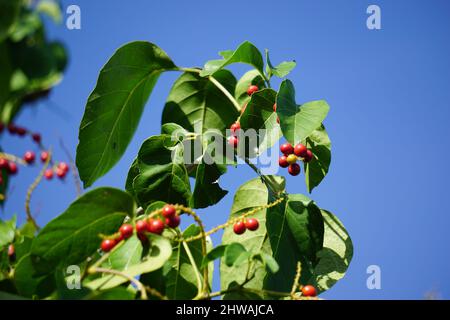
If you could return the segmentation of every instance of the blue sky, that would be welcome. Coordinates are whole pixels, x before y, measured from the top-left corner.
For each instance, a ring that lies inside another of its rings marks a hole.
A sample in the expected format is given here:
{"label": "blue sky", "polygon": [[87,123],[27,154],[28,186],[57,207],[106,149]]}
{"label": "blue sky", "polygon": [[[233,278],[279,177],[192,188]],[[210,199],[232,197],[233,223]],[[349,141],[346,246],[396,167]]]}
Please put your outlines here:
{"label": "blue sky", "polygon": [[[294,58],[299,64],[289,77],[295,83],[298,102],[325,98],[332,108],[325,123],[333,143],[332,162],[329,174],[320,186],[313,191],[312,198],[337,215],[348,229],[354,244],[354,258],[345,278],[322,297],[329,299],[421,299],[428,290],[435,290],[444,298],[450,298],[450,251],[447,246],[450,220],[446,190],[449,177],[448,164],[450,127],[448,123],[450,115],[450,44],[448,39],[450,4],[447,0],[421,1],[308,0],[243,2],[234,0],[160,1],[74,1],[63,1],[64,7],[74,3],[81,7],[82,29],[69,31],[63,26],[49,28],[50,38],[63,40],[69,49],[71,59],[64,81],[51,93],[50,100],[25,109],[16,123],[42,132],[45,144],[54,146],[56,158],[66,158],[58,143],[61,137],[74,156],[77,143],[78,126],[82,116],[86,100],[96,81],[99,70],[117,48],[131,40],[148,40],[162,47],[179,66],[201,66],[207,60],[216,58],[219,50],[232,49],[245,40],[249,40],[261,49],[270,48],[273,63]],[[147,105],[137,132],[124,157],[106,176],[98,180],[94,185],[123,187],[128,168],[144,139],[159,132],[162,109],[171,84],[178,74],[168,73],[161,77]],[[38,212],[38,223],[43,224],[62,212],[75,197],[75,185],[69,180],[64,183],[55,181],[42,183],[33,195],[32,209]],[[234,189],[255,175],[247,166],[232,167],[221,180],[221,185],[231,192],[221,203],[200,213],[209,227],[224,222],[231,207]],[[38,169],[21,168],[21,173],[12,181],[10,198],[2,213],[2,219],[17,213],[20,221],[24,221],[24,202],[26,189],[37,174]],[[382,30],[372,31],[366,28],[366,8],[371,4],[380,5],[382,15]],[[382,290],[368,290],[366,286],[366,268],[373,264],[380,265]],[[12,153],[23,154],[31,145],[28,140],[2,138],[2,147]],[[306,193],[303,176],[287,179],[289,193]],[[218,243],[221,237],[215,236],[213,240]],[[246,68],[236,68],[240,73]]]}

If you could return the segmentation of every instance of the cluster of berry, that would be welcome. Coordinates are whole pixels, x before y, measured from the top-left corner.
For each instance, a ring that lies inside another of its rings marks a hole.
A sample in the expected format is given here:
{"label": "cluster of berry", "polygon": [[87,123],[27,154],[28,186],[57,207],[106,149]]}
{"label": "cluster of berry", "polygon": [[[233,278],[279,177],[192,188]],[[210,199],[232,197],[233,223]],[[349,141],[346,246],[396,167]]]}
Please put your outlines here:
{"label": "cluster of berry", "polygon": [[[41,135],[38,133],[34,133],[23,127],[18,126],[14,124],[11,123],[6,126],[7,127],[7,131],[12,135],[16,135],[20,137],[23,137],[27,135],[31,135],[32,140],[38,144],[42,143],[41,142]],[[4,132],[5,126],[4,124],[0,122],[0,133]]]}
{"label": "cluster of berry", "polygon": [[279,157],[279,166],[283,168],[288,167],[288,172],[293,176],[297,176],[300,172],[300,166],[296,161],[300,159],[305,162],[309,162],[313,159],[313,155],[311,151],[307,147],[300,143],[293,147],[290,143],[286,143],[280,146],[280,151],[284,154]]}
{"label": "cluster of berry", "polygon": [[234,233],[238,235],[240,235],[244,233],[247,229],[251,231],[255,231],[258,229],[259,225],[259,223],[257,219],[255,218],[250,218],[248,219],[244,219],[239,221],[234,224],[233,229]]}
{"label": "cluster of berry", "polygon": [[147,241],[146,232],[161,235],[165,227],[174,228],[178,227],[180,223],[180,217],[177,213],[177,211],[173,205],[167,204],[162,209],[162,218],[164,218],[164,222],[159,218],[153,218],[138,220],[134,227],[130,224],[124,224],[119,228],[119,232],[112,238],[104,239],[101,244],[102,251],[107,252],[111,251],[119,242],[132,236],[135,228],[138,238],[143,242]]}

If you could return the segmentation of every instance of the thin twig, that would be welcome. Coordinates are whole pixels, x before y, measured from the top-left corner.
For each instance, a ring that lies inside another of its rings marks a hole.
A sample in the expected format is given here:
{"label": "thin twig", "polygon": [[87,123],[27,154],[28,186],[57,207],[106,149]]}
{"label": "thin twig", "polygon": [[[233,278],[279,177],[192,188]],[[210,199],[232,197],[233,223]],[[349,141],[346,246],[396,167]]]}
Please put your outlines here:
{"label": "thin twig", "polygon": [[64,152],[65,152],[66,156],[69,160],[70,165],[72,170],[72,174],[73,176],[77,194],[77,198],[78,197],[82,194],[82,190],[81,183],[76,165],[69,151],[66,147],[64,143],[62,138],[60,138],[60,145]]}
{"label": "thin twig", "polygon": [[296,273],[293,284],[291,291],[291,295],[290,293],[292,299],[296,299],[296,298],[295,294],[297,289],[299,286],[299,282],[301,274],[301,263],[299,260],[297,263],[297,268]]}

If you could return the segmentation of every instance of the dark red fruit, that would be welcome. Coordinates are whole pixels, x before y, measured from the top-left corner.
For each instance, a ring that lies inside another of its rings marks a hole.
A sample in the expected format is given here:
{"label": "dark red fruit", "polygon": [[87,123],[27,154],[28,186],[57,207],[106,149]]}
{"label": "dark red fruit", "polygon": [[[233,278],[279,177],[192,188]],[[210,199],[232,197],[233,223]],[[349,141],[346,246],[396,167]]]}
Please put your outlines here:
{"label": "dark red fruit", "polygon": [[5,126],[4,125],[1,121],[0,124],[0,133],[2,133],[4,129]]}
{"label": "dark red fruit", "polygon": [[280,124],[280,120],[278,116],[277,119],[278,120],[276,120],[278,124]]}
{"label": "dark red fruit", "polygon": [[148,228],[147,230],[152,233],[160,235],[163,232],[164,228],[164,222],[159,219],[151,219],[153,220],[149,221]]}
{"label": "dark red fruit", "polygon": [[250,96],[254,93],[258,91],[259,90],[258,86],[254,85],[250,85],[248,89],[247,90],[247,94]]}
{"label": "dark red fruit", "polygon": [[46,162],[49,156],[49,153],[46,151],[42,151],[40,157],[40,158],[42,162]]}
{"label": "dark red fruit", "polygon": [[25,128],[21,127],[17,127],[16,129],[16,133],[20,136],[22,137],[23,136],[27,133],[27,130]]}
{"label": "dark red fruit", "polygon": [[11,134],[16,134],[17,132],[17,127],[13,124],[9,124],[8,127],[8,132]]}
{"label": "dark red fruit", "polygon": [[284,154],[283,156],[280,156],[279,159],[279,166],[283,168],[285,168],[289,166],[289,163],[287,162],[287,158]]}
{"label": "dark red fruit", "polygon": [[234,224],[233,229],[234,233],[238,235],[242,234],[246,231],[246,227],[244,222],[240,221],[239,221]]}
{"label": "dark red fruit", "polygon": [[7,253],[10,258],[14,256],[15,254],[15,248],[13,244],[10,244],[8,247],[8,251]]}
{"label": "dark red fruit", "polygon": [[116,244],[116,240],[112,239],[106,239],[102,241],[101,246],[102,251],[107,252],[111,251],[115,246]]}
{"label": "dark red fruit", "polygon": [[31,151],[27,151],[24,155],[23,157],[24,161],[28,163],[29,164],[33,163],[35,160],[35,153]]}
{"label": "dark red fruit", "polygon": [[165,221],[166,225],[170,227],[171,228],[175,228],[179,226],[181,221],[180,216],[176,215],[169,218],[166,218]]}
{"label": "dark red fruit", "polygon": [[148,242],[148,238],[146,234],[144,233],[138,233],[137,235],[139,239],[142,243],[144,243]]}
{"label": "dark red fruit", "polygon": [[0,169],[7,169],[8,167],[8,160],[4,159],[5,158],[0,158]]}
{"label": "dark red fruit", "polygon": [[273,110],[275,113],[277,109],[277,105],[275,102],[273,106]]}
{"label": "dark red fruit", "polygon": [[300,156],[298,157],[304,158],[306,155],[308,149],[303,144],[299,143],[294,147],[294,151],[295,155]]}
{"label": "dark red fruit", "polygon": [[259,226],[259,223],[257,219],[253,218],[250,218],[245,221],[245,226],[248,230],[253,231],[257,230]]}
{"label": "dark red fruit", "polygon": [[288,170],[289,174],[291,174],[293,176],[297,176],[300,172],[301,171],[300,166],[298,163],[294,163],[294,164],[289,165]]}
{"label": "dark red fruit", "polygon": [[39,144],[41,141],[41,135],[38,133],[33,133],[32,136],[32,140],[37,143]]}
{"label": "dark red fruit", "polygon": [[294,149],[290,143],[285,143],[280,146],[280,150],[283,154],[287,156],[288,155],[292,154],[294,151]]}
{"label": "dark red fruit", "polygon": [[62,170],[66,173],[69,171],[69,167],[67,163],[63,162],[61,162],[58,164],[58,168]]}
{"label": "dark red fruit", "polygon": [[317,292],[315,287],[311,285],[305,285],[307,286],[303,286],[301,290],[302,291],[302,295],[306,297],[313,297],[317,296]]}
{"label": "dark red fruit", "polygon": [[230,145],[234,148],[237,148],[239,140],[236,136],[231,136],[228,141],[229,145]]}
{"label": "dark red fruit", "polygon": [[304,158],[305,163],[306,162],[310,162],[313,158],[313,155],[311,151],[309,150],[308,149]]}
{"label": "dark red fruit", "polygon": [[9,161],[8,164],[8,172],[13,175],[17,173],[18,172],[18,168],[15,162],[11,161]]}
{"label": "dark red fruit", "polygon": [[162,211],[162,215],[166,218],[171,218],[175,216],[176,214],[176,210],[174,206],[169,204],[167,204],[163,207]]}
{"label": "dark red fruit", "polygon": [[141,234],[146,232],[149,226],[145,220],[140,220],[136,222],[136,226],[135,227],[138,234]]}
{"label": "dark red fruit", "polygon": [[66,171],[62,170],[61,168],[57,168],[56,171],[56,176],[61,179],[64,179],[66,175]]}
{"label": "dark red fruit", "polygon": [[232,124],[230,128],[230,130],[232,133],[236,133],[239,129],[241,129],[240,123],[238,122],[236,122]]}
{"label": "dark red fruit", "polygon": [[133,234],[133,226],[130,224],[123,224],[119,229],[119,231],[121,235],[124,239],[126,239],[130,238]]}
{"label": "dark red fruit", "polygon": [[44,175],[45,179],[50,180],[53,178],[53,170],[51,169],[47,169],[46,171],[45,169]]}

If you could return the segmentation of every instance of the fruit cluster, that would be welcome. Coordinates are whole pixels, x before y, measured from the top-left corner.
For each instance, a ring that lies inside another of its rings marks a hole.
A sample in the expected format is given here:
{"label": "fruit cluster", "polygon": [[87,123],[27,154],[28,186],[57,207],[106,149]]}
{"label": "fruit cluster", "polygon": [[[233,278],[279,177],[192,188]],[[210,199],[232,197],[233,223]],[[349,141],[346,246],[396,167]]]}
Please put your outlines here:
{"label": "fruit cluster", "polygon": [[257,219],[255,218],[248,218],[250,219],[245,219],[237,221],[233,226],[233,230],[235,234],[240,235],[244,233],[247,229],[251,231],[255,231],[259,228],[259,223]]}
{"label": "fruit cluster", "polygon": [[167,204],[162,209],[161,218],[154,218],[144,219],[136,221],[135,226],[128,224],[124,224],[119,228],[119,232],[111,238],[105,239],[102,241],[101,246],[102,251],[107,252],[111,251],[119,242],[132,236],[135,229],[139,239],[143,242],[147,242],[146,232],[161,235],[166,226],[170,228],[175,228],[179,226],[181,220],[174,205]]}
{"label": "fruit cluster", "polygon": [[[41,135],[38,133],[34,133],[27,129],[23,127],[22,127],[11,123],[6,126],[8,132],[12,135],[16,135],[20,137],[23,137],[27,135],[30,135],[33,141],[39,145],[41,144]],[[6,125],[1,122],[0,123],[0,134],[4,132],[5,126]]]}
{"label": "fruit cluster", "polygon": [[283,155],[279,157],[279,166],[283,168],[288,168],[288,172],[293,176],[297,176],[300,172],[300,166],[296,161],[300,159],[306,163],[311,161],[313,159],[313,155],[311,151],[304,145],[300,143],[294,147],[289,143],[285,143],[279,147]]}

